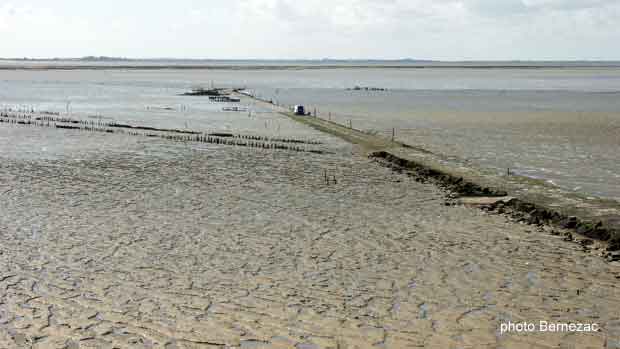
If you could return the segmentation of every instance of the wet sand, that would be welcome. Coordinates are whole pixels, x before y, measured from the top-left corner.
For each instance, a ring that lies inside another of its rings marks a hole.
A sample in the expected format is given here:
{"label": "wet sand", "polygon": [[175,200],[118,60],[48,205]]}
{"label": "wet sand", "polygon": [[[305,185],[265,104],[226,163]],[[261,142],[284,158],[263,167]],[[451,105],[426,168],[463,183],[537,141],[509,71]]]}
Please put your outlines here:
{"label": "wet sand", "polygon": [[[27,159],[2,154],[0,169],[0,348],[198,348],[221,347],[264,348],[399,348],[422,347],[449,348],[620,348],[620,264],[600,258],[597,245],[583,247],[550,234],[550,228],[527,225],[465,205],[445,206],[447,192],[431,184],[425,184],[373,162],[359,148],[298,125],[311,138],[325,137],[330,154],[314,154],[202,144],[175,145],[160,139],[135,140],[99,153]],[[537,321],[598,323],[602,330],[594,333],[500,333],[500,323]],[[74,141],[94,136],[70,130],[48,130],[69,134]],[[325,182],[325,174],[337,181]]]}

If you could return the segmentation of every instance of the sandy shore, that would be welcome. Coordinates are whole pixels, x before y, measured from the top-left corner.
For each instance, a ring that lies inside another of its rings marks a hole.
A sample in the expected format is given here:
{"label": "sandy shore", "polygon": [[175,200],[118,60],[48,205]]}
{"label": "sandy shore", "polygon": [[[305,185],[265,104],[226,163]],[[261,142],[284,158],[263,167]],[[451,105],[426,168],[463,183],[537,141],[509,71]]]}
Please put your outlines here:
{"label": "sandy shore", "polygon": [[[198,348],[221,347],[264,348],[400,348],[423,347],[446,348],[620,348],[620,264],[607,262],[595,253],[551,234],[548,228],[530,226],[468,206],[445,206],[446,192],[431,184],[424,184],[376,164],[352,146],[330,137],[332,154],[313,154],[208,145],[172,147],[165,140],[148,139],[100,154],[29,160],[3,156],[0,168],[0,348]],[[589,333],[500,333],[501,323],[550,321],[554,322],[597,323],[601,331]],[[71,133],[72,137],[93,137],[83,133]],[[326,183],[325,174],[337,181]]]}

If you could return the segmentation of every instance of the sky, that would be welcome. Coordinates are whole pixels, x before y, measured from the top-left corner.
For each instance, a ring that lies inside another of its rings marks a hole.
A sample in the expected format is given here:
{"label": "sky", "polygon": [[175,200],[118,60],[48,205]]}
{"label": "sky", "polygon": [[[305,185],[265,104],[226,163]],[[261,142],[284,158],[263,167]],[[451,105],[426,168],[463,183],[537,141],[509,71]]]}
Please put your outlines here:
{"label": "sky", "polygon": [[122,0],[91,1],[77,0],[0,0],[0,57],[60,57],[107,56],[138,58],[280,59],[315,59],[328,58],[351,59],[398,59],[402,58],[450,60],[620,60],[620,0],[235,0],[178,0],[172,1]]}

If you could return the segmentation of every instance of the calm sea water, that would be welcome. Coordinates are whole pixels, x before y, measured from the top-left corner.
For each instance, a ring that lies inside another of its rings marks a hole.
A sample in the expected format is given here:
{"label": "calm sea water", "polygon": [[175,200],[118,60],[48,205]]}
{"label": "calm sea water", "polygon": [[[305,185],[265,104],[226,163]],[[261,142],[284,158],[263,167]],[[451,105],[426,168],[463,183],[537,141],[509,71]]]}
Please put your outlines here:
{"label": "calm sea water", "polygon": [[[179,96],[183,91],[200,86],[246,87],[259,95],[287,105],[303,104],[323,117],[387,135],[395,128],[399,139],[491,171],[504,171],[508,167],[521,174],[546,180],[556,185],[590,195],[620,199],[620,67],[584,67],[527,69],[507,68],[480,69],[431,67],[422,69],[367,68],[309,69],[173,70],[0,70],[0,107],[19,106],[83,116],[96,116],[146,125],[210,130],[221,129],[242,132],[258,132],[263,129],[284,134],[297,131],[275,124],[256,125],[251,119],[233,118],[221,111],[222,105],[210,103],[204,99]],[[0,124],[0,145],[10,143],[15,134]],[[350,91],[355,86],[387,88],[387,91]],[[250,103],[249,108],[257,112],[262,111]],[[34,147],[29,156],[40,152]]]}

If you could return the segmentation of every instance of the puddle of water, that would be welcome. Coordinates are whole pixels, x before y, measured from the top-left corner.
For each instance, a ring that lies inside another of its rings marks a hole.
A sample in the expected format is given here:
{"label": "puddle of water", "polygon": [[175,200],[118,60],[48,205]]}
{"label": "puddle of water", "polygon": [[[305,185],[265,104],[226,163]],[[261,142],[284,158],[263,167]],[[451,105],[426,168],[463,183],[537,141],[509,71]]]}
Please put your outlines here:
{"label": "puddle of water", "polygon": [[245,349],[254,349],[263,348],[269,346],[270,343],[268,342],[256,340],[242,340],[240,343],[240,348]]}
{"label": "puddle of water", "polygon": [[428,318],[428,314],[429,306],[425,303],[424,303],[419,306],[420,311],[419,316],[420,319],[426,319]]}

